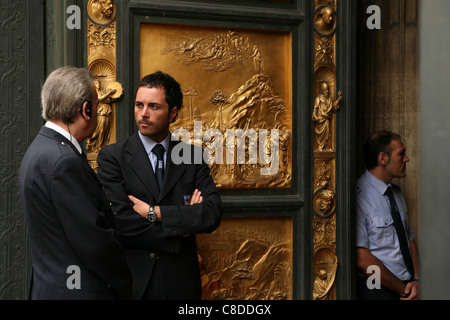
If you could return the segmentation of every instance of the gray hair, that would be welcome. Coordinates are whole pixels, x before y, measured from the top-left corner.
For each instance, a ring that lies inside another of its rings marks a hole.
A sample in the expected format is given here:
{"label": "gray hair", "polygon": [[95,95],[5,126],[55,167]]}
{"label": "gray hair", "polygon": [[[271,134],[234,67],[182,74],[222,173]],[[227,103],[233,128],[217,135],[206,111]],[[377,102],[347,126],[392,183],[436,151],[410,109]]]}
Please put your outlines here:
{"label": "gray hair", "polygon": [[92,98],[93,82],[95,78],[89,70],[82,68],[78,68],[66,66],[57,69],[50,74],[44,83],[41,94],[42,106],[42,117],[46,120],[60,120],[66,123],[73,123],[79,108],[86,101],[92,102]]}

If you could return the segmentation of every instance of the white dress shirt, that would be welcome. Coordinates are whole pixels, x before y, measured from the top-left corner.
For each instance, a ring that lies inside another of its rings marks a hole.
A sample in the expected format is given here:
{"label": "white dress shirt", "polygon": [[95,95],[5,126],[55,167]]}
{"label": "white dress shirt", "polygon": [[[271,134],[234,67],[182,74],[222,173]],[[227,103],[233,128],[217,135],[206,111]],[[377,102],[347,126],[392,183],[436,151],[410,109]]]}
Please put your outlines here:
{"label": "white dress shirt", "polygon": [[[152,167],[155,173],[155,166],[157,161],[157,157],[156,156],[152,151],[153,147],[158,143],[148,137],[144,136],[139,131],[138,134],[140,138],[149,157]],[[168,134],[165,139],[160,142],[159,144],[163,145],[164,149],[165,149],[164,158],[164,169],[166,166],[167,154],[171,138],[171,134]]]}

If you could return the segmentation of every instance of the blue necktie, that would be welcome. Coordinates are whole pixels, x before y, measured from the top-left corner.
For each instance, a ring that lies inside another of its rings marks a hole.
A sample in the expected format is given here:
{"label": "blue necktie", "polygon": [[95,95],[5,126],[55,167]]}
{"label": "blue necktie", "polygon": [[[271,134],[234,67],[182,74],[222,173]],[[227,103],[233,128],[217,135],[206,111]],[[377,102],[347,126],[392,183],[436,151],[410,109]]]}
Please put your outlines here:
{"label": "blue necktie", "polygon": [[152,152],[156,155],[157,159],[157,161],[155,167],[155,175],[158,183],[159,189],[161,192],[163,183],[164,175],[164,161],[163,156],[165,151],[164,147],[160,144],[157,144],[152,150]]}
{"label": "blue necktie", "polygon": [[414,276],[414,269],[407,241],[405,230],[397,207],[391,187],[389,186],[384,194],[388,196],[390,202],[391,210],[391,214],[394,222],[394,226],[399,240],[400,248],[406,266],[411,275],[412,279]]}

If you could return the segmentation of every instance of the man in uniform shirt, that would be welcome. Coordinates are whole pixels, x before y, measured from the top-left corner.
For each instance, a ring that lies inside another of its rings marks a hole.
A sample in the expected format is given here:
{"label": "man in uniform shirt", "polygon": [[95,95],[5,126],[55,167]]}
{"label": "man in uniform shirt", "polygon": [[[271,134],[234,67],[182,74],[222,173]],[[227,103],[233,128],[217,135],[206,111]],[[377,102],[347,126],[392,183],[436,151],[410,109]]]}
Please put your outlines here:
{"label": "man in uniform shirt", "polygon": [[[415,235],[408,222],[407,208],[399,187],[390,182],[395,178],[402,178],[406,176],[406,164],[409,160],[404,145],[399,135],[390,132],[380,131],[369,136],[364,145],[364,154],[367,171],[357,181],[356,205],[357,211],[356,227],[357,233],[357,266],[359,271],[357,293],[359,299],[418,299],[420,290],[419,281],[419,267],[418,248],[414,239]],[[381,285],[379,289],[367,285],[367,277],[372,275],[373,270],[379,270]]]}

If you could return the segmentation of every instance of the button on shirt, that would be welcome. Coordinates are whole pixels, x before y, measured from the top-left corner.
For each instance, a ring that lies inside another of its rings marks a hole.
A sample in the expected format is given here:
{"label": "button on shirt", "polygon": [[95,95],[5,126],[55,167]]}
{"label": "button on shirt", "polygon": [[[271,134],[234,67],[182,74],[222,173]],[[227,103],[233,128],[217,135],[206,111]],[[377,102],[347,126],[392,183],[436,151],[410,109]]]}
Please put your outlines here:
{"label": "button on shirt", "polygon": [[398,278],[403,281],[410,279],[411,275],[406,268],[400,248],[398,238],[395,229],[390,211],[389,199],[384,194],[388,186],[392,186],[395,200],[403,222],[408,240],[408,244],[415,236],[414,231],[409,227],[406,204],[399,188],[395,185],[387,184],[373,176],[368,170],[358,179],[356,186],[357,190],[356,195],[356,243],[357,247],[363,247],[369,249],[372,254],[376,257]]}

